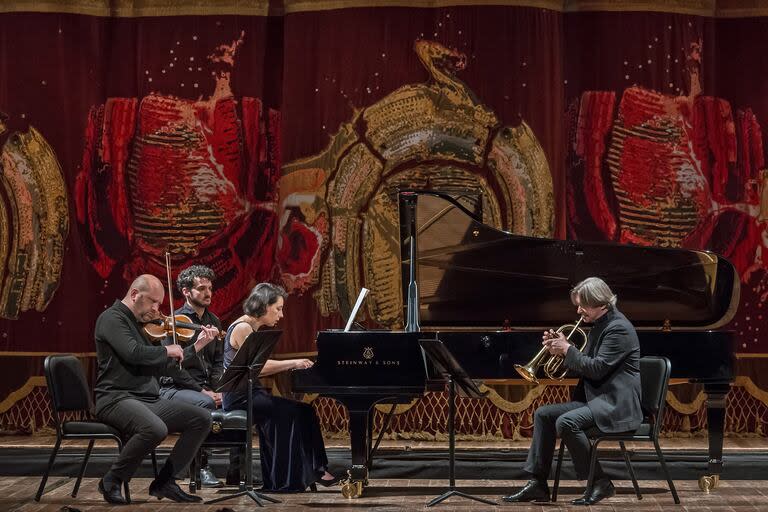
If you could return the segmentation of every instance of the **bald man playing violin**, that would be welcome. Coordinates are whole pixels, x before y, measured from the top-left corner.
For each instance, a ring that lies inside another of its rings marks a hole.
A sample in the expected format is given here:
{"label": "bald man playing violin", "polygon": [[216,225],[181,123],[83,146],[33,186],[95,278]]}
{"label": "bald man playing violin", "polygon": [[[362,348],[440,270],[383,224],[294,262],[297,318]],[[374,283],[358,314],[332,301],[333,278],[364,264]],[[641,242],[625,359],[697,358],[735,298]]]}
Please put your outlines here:
{"label": "bald man playing violin", "polygon": [[118,300],[101,314],[96,322],[95,336],[98,370],[95,392],[95,412],[98,419],[116,428],[127,440],[117,459],[97,485],[106,502],[113,504],[126,504],[121,492],[121,484],[130,480],[146,455],[161,443],[170,431],[181,433],[158,475],[149,487],[149,495],[178,502],[199,502],[202,498],[185,493],[175,482],[175,475],[187,467],[210,431],[211,416],[208,410],[182,402],[163,399],[159,396],[159,385],[156,377],[171,365],[176,365],[200,351],[218,334],[218,329],[204,327],[194,343],[183,349],[178,345],[153,345],[143,335],[143,325],[159,316],[159,308],[164,298],[164,288],[158,278],[144,274],[135,279],[123,299]]}

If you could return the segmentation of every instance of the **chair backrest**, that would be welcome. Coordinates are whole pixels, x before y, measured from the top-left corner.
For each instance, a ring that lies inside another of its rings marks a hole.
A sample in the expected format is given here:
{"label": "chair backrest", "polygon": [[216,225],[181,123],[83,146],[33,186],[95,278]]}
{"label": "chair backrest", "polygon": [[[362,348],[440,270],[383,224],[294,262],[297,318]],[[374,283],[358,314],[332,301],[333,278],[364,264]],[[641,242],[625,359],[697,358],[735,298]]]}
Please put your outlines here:
{"label": "chair backrest", "polygon": [[90,391],[82,364],[78,358],[72,355],[57,354],[47,356],[44,363],[44,370],[48,389],[50,396],[52,409],[58,425],[58,413],[74,411],[90,411],[92,403]]}
{"label": "chair backrest", "polygon": [[658,435],[661,427],[662,419],[671,371],[671,363],[668,358],[655,356],[645,356],[640,359],[641,397],[641,403],[644,414],[649,418],[655,418],[653,421],[653,431],[654,435]]}

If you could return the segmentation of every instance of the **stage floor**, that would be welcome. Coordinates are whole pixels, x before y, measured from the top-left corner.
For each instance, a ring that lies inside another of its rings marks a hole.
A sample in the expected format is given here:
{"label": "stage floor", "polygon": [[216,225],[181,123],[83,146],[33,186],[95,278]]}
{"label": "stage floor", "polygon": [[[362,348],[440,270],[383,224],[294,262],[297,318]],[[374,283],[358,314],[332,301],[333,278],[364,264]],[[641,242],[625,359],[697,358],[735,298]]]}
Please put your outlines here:
{"label": "stage floor", "polygon": [[[445,442],[403,441],[384,441],[384,452],[391,454],[437,454],[436,458],[417,457],[418,462],[404,462],[405,466],[382,460],[377,471],[390,477],[376,478],[377,469],[373,471],[370,485],[361,498],[349,500],[340,495],[339,486],[331,489],[320,488],[319,492],[272,496],[282,500],[282,504],[264,504],[268,508],[283,510],[315,509],[322,510],[407,510],[424,509],[426,504],[445,490],[446,480],[442,478],[392,478],[392,470],[404,477],[413,477],[417,469],[402,471],[408,464],[446,466],[447,462],[442,453],[446,448]],[[596,510],[630,510],[657,511],[674,509],[695,511],[708,510],[727,511],[768,510],[766,468],[754,467],[761,479],[749,479],[749,468],[737,479],[723,479],[716,490],[708,495],[700,491],[696,479],[674,479],[682,504],[675,506],[665,481],[640,479],[643,501],[637,501],[630,480],[616,480],[618,495],[592,508]],[[24,475],[0,477],[0,511],[81,511],[114,510],[112,506],[105,504],[96,488],[98,480],[92,473],[98,468],[98,459],[89,465],[88,477],[84,480],[77,498],[70,497],[75,478],[54,474],[48,479],[48,492],[38,504],[33,499],[41,477]],[[569,501],[581,495],[583,482],[565,479],[562,483],[561,494],[558,503],[540,505],[515,505],[502,503],[499,498],[523,484],[524,480],[492,478],[457,480],[459,490],[497,502],[496,508],[454,496],[433,509],[438,510],[490,510],[499,509],[549,511],[554,510],[587,510],[583,507],[570,506]],[[215,505],[195,504],[178,504],[149,497],[147,491],[151,478],[141,477],[132,480],[131,491],[134,502],[123,510],[152,512],[194,510],[214,512],[252,510],[257,506],[249,498],[241,497]],[[486,456],[496,464],[507,464],[504,460],[499,461],[498,453],[508,453],[518,462],[527,450],[526,440],[512,443],[458,442],[458,450],[466,465],[470,459],[481,460]],[[726,459],[742,465],[765,463],[736,462],[744,457],[759,461],[768,460],[768,438],[727,438],[724,447]],[[48,453],[53,444],[54,436],[0,436],[0,451],[25,453],[37,452],[38,459]],[[692,453],[704,456],[706,452],[706,437],[663,439],[662,448],[669,459]],[[348,446],[344,440],[327,440],[329,458],[342,457]],[[221,489],[204,489],[198,494],[207,500],[232,492],[234,488]],[[100,443],[108,462],[113,443]],[[69,442],[65,447],[72,449],[85,444]],[[161,447],[169,448],[174,440],[170,437]],[[2,465],[15,464],[14,460],[5,457]],[[0,474],[10,475],[7,467]],[[220,455],[221,462],[225,461],[227,455]]]}
{"label": "stage floor", "polygon": [[[643,500],[637,500],[630,482],[617,483],[617,495],[591,508],[595,510],[648,511],[680,510],[687,511],[731,511],[766,510],[768,499],[765,481],[745,481],[721,482],[717,490],[709,494],[699,491],[696,481],[677,481],[676,485],[682,505],[676,506],[663,481],[639,481]],[[361,498],[347,499],[336,489],[321,489],[316,493],[270,495],[281,500],[281,504],[265,504],[265,510],[329,510],[342,509],[346,511],[424,509],[427,503],[444,491],[445,480],[426,480],[389,479],[374,480]],[[98,480],[94,478],[85,479],[77,498],[69,496],[75,479],[53,478],[49,484],[62,484],[44,495],[39,504],[32,499],[39,483],[39,477],[0,477],[0,510],[7,512],[26,511],[81,511],[114,510],[115,508],[104,503],[96,488]],[[564,481],[558,503],[538,505],[518,505],[502,503],[499,498],[524,481],[474,480],[456,482],[460,490],[499,503],[494,507],[455,496],[433,508],[438,511],[494,510],[499,509],[535,511],[568,510],[589,510],[584,507],[570,506],[569,501],[579,496],[583,490],[577,481]],[[196,504],[177,504],[149,497],[147,493],[150,478],[132,479],[131,492],[134,502],[123,510],[149,512],[193,510],[211,512],[229,509],[237,511],[257,508],[249,498],[241,497],[214,505]],[[199,495],[206,500],[221,496],[227,491],[214,490],[202,490]]]}

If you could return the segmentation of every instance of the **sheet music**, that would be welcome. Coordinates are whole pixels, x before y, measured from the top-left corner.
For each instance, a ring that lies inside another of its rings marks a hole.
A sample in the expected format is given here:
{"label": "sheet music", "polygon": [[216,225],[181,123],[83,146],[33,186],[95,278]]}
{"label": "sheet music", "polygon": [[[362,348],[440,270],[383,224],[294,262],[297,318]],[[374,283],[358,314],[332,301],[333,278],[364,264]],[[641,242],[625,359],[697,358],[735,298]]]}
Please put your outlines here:
{"label": "sheet music", "polygon": [[362,305],[364,299],[369,291],[368,289],[363,287],[360,292],[358,296],[355,304],[350,314],[349,318],[343,332],[349,332],[350,329],[359,310]]}

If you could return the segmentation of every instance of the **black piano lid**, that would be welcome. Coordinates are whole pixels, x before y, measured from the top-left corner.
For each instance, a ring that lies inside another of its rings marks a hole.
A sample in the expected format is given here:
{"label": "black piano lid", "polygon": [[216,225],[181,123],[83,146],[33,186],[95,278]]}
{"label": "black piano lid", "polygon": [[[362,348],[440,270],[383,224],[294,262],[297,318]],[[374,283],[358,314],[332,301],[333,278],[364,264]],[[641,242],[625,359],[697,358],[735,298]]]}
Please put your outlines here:
{"label": "black piano lid", "polygon": [[589,242],[528,237],[512,234],[482,223],[477,216],[449,195],[433,191],[405,191],[400,193],[401,225],[400,239],[403,283],[403,312],[407,306],[410,222],[403,212],[409,201],[416,201],[417,257],[417,280],[419,288],[421,328],[429,330],[466,329],[538,328],[555,326],[576,321],[575,307],[570,303],[569,291],[577,283],[588,276],[598,276],[606,281],[618,297],[618,308],[639,328],[661,328],[667,320],[673,329],[707,330],[721,328],[734,316],[739,302],[739,278],[733,266],[726,258],[705,250],[634,246],[603,242]]}

